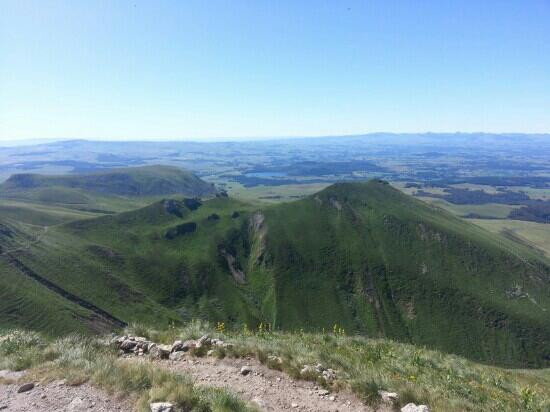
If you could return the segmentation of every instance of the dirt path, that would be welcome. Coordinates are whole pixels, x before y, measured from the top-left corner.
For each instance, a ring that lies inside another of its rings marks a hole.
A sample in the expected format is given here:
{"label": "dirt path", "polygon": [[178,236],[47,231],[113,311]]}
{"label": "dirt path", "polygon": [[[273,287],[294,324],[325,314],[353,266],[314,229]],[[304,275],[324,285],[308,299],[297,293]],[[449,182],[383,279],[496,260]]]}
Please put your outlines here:
{"label": "dirt path", "polygon": [[[46,384],[38,384],[30,390],[22,393],[16,393],[23,383],[4,384],[0,384],[0,411],[19,412],[85,412],[133,411],[133,404],[129,400],[119,399],[104,392],[88,384],[77,386],[70,386],[61,381],[56,381]],[[16,381],[22,377],[21,373],[14,372],[0,371],[0,378]]]}
{"label": "dirt path", "polygon": [[[176,373],[181,373],[191,377],[196,385],[223,388],[254,405],[261,411],[269,412],[278,411],[347,412],[374,412],[366,406],[352,393],[345,391],[331,393],[314,383],[293,379],[281,372],[269,369],[254,359],[227,359],[219,360],[211,357],[197,358],[187,356],[178,361],[165,360],[154,362],[161,368],[165,368]],[[3,384],[0,379],[0,411],[29,412],[82,412],[133,411],[133,404],[129,400],[116,398],[88,384],[77,386],[70,386],[61,381],[56,381],[46,384],[38,384],[28,392],[16,393],[24,380],[19,372],[0,371],[0,378],[11,380],[19,380],[19,383]],[[126,362],[144,362],[144,357],[127,357]],[[382,412],[391,412],[391,407],[382,405],[377,411]],[[250,366],[251,372],[245,375],[241,373],[242,366]]]}
{"label": "dirt path", "polygon": [[[224,388],[233,393],[240,398],[253,404],[263,411],[283,411],[287,410],[329,412],[341,411],[367,412],[374,411],[358,400],[356,396],[348,392],[342,392],[330,393],[314,383],[292,379],[288,376],[281,372],[269,369],[254,359],[227,359],[219,360],[211,357],[205,358],[194,358],[187,355],[184,359],[177,361],[155,361],[159,366],[178,373],[184,373],[191,376],[196,385]],[[252,371],[246,375],[240,374],[241,366],[249,365]],[[140,358],[132,357],[128,361],[139,361]],[[382,408],[378,411],[392,411],[388,408]]]}

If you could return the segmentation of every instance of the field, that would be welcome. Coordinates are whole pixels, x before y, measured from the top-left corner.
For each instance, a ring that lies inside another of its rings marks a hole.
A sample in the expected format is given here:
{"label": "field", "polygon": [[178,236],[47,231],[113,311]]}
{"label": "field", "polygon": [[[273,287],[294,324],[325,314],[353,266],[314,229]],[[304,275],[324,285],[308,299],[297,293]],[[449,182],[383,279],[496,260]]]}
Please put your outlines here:
{"label": "field", "polygon": [[494,233],[498,233],[504,236],[512,239],[518,242],[535,248],[542,251],[548,259],[550,256],[550,229],[548,225],[532,222],[504,219],[489,220],[485,219],[471,219],[472,222]]}
{"label": "field", "polygon": [[274,203],[287,202],[302,198],[317,192],[328,186],[328,183],[297,184],[274,186],[267,186],[261,185],[250,188],[246,188],[237,182],[229,182],[226,187],[230,195],[238,199],[254,203]]}

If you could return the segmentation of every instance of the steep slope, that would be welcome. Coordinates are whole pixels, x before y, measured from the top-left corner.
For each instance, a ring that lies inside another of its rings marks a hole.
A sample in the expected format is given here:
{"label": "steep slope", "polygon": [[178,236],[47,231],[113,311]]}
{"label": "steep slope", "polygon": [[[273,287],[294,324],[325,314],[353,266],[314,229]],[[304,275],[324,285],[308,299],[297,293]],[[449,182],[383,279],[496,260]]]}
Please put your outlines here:
{"label": "steep slope", "polygon": [[86,203],[86,194],[74,189],[78,189],[89,192],[102,194],[126,196],[153,196],[175,194],[179,194],[187,196],[206,196],[215,194],[215,188],[210,184],[205,182],[193,174],[180,168],[168,166],[144,166],[140,167],[111,169],[104,171],[87,174],[49,176],[34,174],[15,174],[0,186],[0,194],[4,197],[11,197],[24,196],[28,199],[49,202],[76,203]]}
{"label": "steep slope", "polygon": [[401,193],[384,182],[336,184],[315,195],[296,202],[268,207],[259,210],[230,198],[216,198],[202,202],[190,199],[165,200],[135,211],[75,222],[50,229],[44,239],[18,258],[25,266],[51,282],[127,323],[138,321],[160,324],[198,317],[256,328],[259,323],[286,330],[332,330],[335,325],[349,333],[381,336],[429,346],[488,362],[517,366],[522,365],[540,366],[550,364],[550,269],[547,263],[525,249]]}
{"label": "steep slope", "polygon": [[547,363],[550,359],[550,270],[548,265],[523,250],[512,249],[512,245],[450,215],[414,200],[382,182],[373,181],[365,184],[337,184],[308,199],[266,210],[265,215],[262,254],[248,261],[250,277],[260,279],[260,285],[271,275],[272,288],[263,294],[264,314],[278,326],[285,329],[307,326],[311,328],[330,328],[335,323],[349,331],[388,337],[427,345],[482,360],[514,364],[518,359],[531,364]]}

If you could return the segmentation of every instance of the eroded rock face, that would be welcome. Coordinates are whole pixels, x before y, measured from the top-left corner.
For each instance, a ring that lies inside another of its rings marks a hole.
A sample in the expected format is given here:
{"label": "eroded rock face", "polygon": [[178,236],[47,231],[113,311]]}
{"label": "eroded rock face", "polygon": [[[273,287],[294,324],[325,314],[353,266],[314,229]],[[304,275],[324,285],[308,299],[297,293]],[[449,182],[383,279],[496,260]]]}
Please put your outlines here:
{"label": "eroded rock face", "polygon": [[246,278],[244,272],[239,268],[235,257],[227,251],[224,247],[220,247],[219,250],[220,255],[226,259],[227,264],[234,279],[237,283],[242,284],[246,283]]}

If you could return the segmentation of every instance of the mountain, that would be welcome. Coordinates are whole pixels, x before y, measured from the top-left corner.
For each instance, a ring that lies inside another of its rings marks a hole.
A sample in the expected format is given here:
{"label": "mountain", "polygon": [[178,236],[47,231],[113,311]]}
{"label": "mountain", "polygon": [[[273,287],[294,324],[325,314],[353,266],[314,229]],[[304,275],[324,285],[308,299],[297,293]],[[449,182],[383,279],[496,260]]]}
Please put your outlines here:
{"label": "mountain", "polygon": [[[33,280],[39,277],[60,288],[70,297],[43,283],[35,284],[32,299],[52,293],[61,301],[48,306],[48,313],[9,313],[0,304],[0,325],[41,324],[44,331],[54,323],[58,329],[72,330],[74,324],[54,316],[55,312],[70,313],[60,302],[68,302],[112,327],[135,321],[158,325],[199,317],[254,328],[261,322],[277,329],[315,331],[343,329],[348,333],[390,338],[460,354],[473,359],[510,366],[542,366],[550,364],[550,269],[548,262],[517,245],[404,194],[382,181],[362,183],[340,183],[299,201],[260,208],[224,196],[203,201],[186,198],[161,200],[141,209],[55,226],[21,253],[3,255],[0,266],[13,279]],[[28,284],[10,288],[11,300],[25,293]]]}
{"label": "mountain", "polygon": [[14,174],[0,186],[0,196],[5,197],[16,197],[22,194],[34,193],[39,200],[54,199],[59,196],[60,201],[68,203],[77,203],[83,200],[84,195],[80,192],[66,190],[70,189],[79,189],[84,191],[106,195],[133,196],[156,196],[176,194],[188,196],[207,196],[215,194],[215,188],[210,184],[202,180],[190,172],[176,167],[155,165],[126,168],[118,168],[86,174],[62,175]]}

